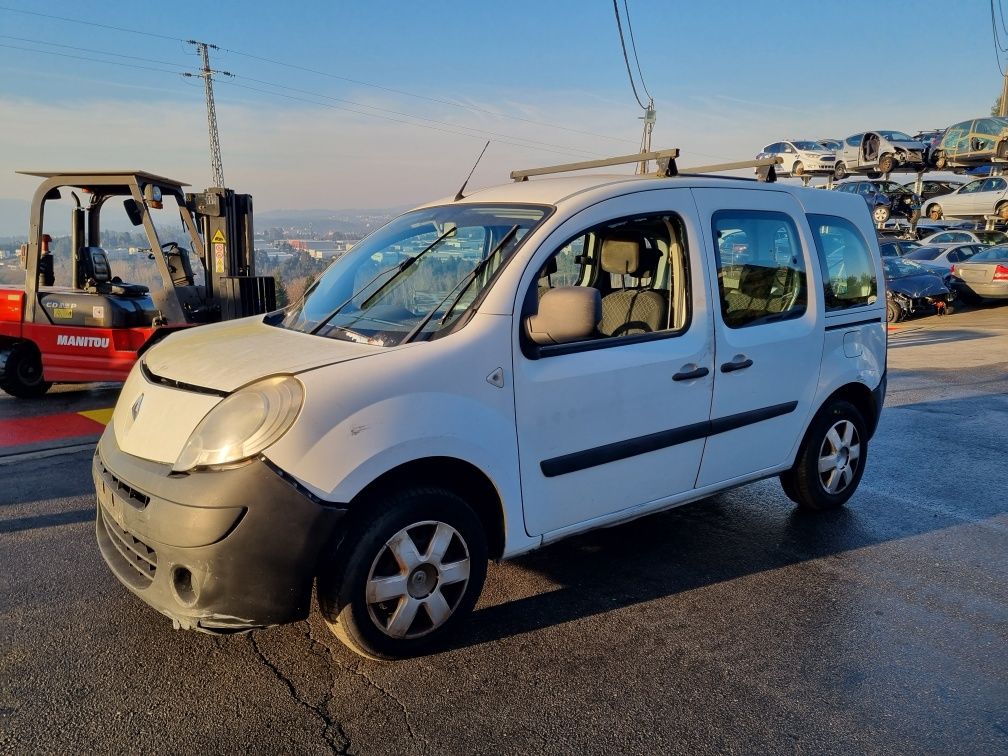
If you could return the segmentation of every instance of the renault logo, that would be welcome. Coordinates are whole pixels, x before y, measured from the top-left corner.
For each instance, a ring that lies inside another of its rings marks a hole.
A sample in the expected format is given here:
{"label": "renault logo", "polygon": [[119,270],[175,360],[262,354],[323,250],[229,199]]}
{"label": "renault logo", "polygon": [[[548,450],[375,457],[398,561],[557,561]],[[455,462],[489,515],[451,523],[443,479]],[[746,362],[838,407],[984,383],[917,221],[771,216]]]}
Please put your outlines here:
{"label": "renault logo", "polygon": [[131,414],[134,421],[135,421],[139,413],[144,397],[142,393],[134,403],[131,408]]}

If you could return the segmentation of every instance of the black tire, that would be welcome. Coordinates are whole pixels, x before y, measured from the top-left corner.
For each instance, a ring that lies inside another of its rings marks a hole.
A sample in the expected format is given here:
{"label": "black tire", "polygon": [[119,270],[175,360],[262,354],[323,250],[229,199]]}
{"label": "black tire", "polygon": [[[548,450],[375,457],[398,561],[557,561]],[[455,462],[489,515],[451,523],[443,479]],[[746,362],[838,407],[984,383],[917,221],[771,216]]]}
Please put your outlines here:
{"label": "black tire", "polygon": [[977,305],[982,302],[982,298],[971,289],[965,286],[961,286],[958,291],[958,298],[961,299],[964,304],[971,305]]}
{"label": "black tire", "polygon": [[876,205],[872,212],[872,218],[876,225],[884,224],[891,216],[891,212],[889,207],[885,205]]}
{"label": "black tire", "polygon": [[19,398],[36,398],[45,394],[53,384],[44,380],[40,353],[32,343],[21,342],[0,350],[0,386],[6,393]]}
{"label": "black tire", "polygon": [[[836,509],[846,503],[856,490],[863,473],[868,454],[868,445],[864,419],[855,406],[845,400],[837,399],[831,401],[816,414],[800,447],[794,467],[779,476],[785,492],[801,509],[818,510]],[[836,467],[820,472],[820,460],[827,461],[831,456],[836,458]]]}
{"label": "black tire", "polygon": [[805,172],[804,166],[801,161],[796,161],[792,168],[792,176],[802,176]]}
{"label": "black tire", "polygon": [[887,300],[887,322],[892,323],[897,322],[902,319],[903,315],[902,308],[897,304],[891,300]]}
{"label": "black tire", "polygon": [[[482,590],[487,568],[487,539],[480,520],[466,501],[455,493],[439,487],[418,486],[394,493],[375,503],[382,507],[373,516],[350,526],[334,558],[318,577],[318,602],[324,618],[335,635],[353,651],[372,659],[387,660],[411,657],[439,648],[470,614]],[[392,538],[398,543],[411,545],[419,561],[409,568],[393,554]],[[393,586],[385,590],[402,593],[382,601],[368,601],[368,584]],[[435,534],[442,533],[442,526],[451,531],[440,558],[433,557]],[[466,581],[443,582],[447,575],[457,578],[467,557],[468,565]],[[449,610],[439,625],[434,618],[438,605]],[[405,620],[394,627],[400,613]]]}
{"label": "black tire", "polygon": [[878,169],[883,174],[889,174],[896,166],[896,162],[894,156],[888,153],[881,156],[878,162]]}
{"label": "black tire", "polygon": [[847,175],[845,164],[842,162],[836,162],[833,173],[834,180],[843,180]]}
{"label": "black tire", "polygon": [[882,173],[876,170],[870,170],[866,172],[867,177],[874,180],[880,178],[882,175]]}
{"label": "black tire", "polygon": [[932,220],[940,220],[943,214],[941,206],[936,203],[931,205],[928,210],[928,217]]}
{"label": "black tire", "polygon": [[947,157],[943,151],[939,151],[934,154],[933,163],[934,167],[938,170],[944,170],[947,166]]}
{"label": "black tire", "polygon": [[995,214],[1002,220],[1008,220],[1008,202],[1002,202],[996,206],[995,210]]}

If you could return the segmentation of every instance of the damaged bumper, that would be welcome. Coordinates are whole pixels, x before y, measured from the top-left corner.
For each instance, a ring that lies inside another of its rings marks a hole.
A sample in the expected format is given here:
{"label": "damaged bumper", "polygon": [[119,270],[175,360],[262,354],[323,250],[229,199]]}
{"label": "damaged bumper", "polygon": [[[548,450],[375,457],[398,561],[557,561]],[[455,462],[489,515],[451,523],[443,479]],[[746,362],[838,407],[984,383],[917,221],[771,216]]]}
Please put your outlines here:
{"label": "damaged bumper", "polygon": [[119,450],[111,429],[107,429],[97,447],[92,470],[97,496],[96,536],[102,556],[114,574],[131,592],[172,620],[176,627],[219,633],[241,631],[304,619],[308,615],[313,581],[319,559],[345,513],[345,509],[324,504],[262,459],[231,469],[169,476],[170,467],[134,457]]}

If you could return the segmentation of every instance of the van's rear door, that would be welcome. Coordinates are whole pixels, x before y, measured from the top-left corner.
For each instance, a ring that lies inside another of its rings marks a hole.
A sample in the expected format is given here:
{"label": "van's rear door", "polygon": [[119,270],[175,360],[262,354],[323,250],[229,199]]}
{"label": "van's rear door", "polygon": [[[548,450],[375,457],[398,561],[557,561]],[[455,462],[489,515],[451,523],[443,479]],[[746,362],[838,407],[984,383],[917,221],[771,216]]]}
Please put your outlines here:
{"label": "van's rear door", "polygon": [[750,189],[697,188],[693,190],[705,236],[705,249],[713,274],[708,283],[713,304],[715,337],[714,385],[710,428],[696,485],[700,487],[722,483],[782,465],[792,459],[815,399],[823,348],[823,326],[815,273],[815,245],[800,205],[789,192],[754,187]]}

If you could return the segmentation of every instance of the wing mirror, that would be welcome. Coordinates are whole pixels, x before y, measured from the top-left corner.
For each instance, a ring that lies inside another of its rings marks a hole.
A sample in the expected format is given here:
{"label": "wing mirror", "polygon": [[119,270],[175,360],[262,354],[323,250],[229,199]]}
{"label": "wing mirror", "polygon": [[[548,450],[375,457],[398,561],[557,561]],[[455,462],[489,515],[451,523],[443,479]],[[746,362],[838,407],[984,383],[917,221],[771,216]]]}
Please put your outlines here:
{"label": "wing mirror", "polygon": [[133,226],[138,226],[142,224],[143,220],[143,214],[137,202],[133,198],[124,199],[123,206],[128,218]]}
{"label": "wing mirror", "polygon": [[526,333],[535,344],[543,346],[566,343],[588,339],[595,335],[597,326],[601,319],[602,309],[600,292],[595,288],[573,286],[549,289],[540,297],[538,313],[528,316],[525,320]]}

